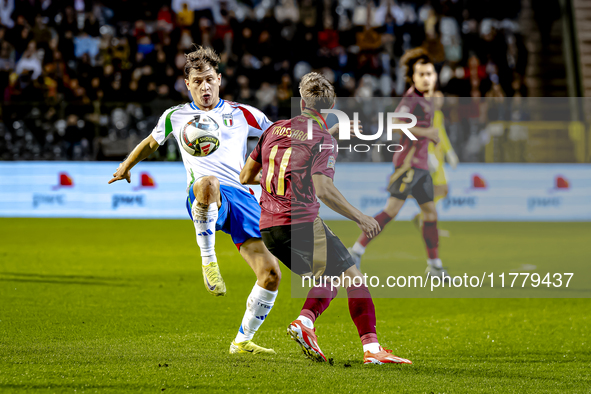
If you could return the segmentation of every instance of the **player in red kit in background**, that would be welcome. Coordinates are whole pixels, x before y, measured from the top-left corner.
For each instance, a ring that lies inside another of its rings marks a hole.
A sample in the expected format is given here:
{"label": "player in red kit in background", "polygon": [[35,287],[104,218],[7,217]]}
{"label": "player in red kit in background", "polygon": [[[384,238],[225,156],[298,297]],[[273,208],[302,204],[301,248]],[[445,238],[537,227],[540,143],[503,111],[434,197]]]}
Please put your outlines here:
{"label": "player in red kit in background", "polygon": [[[350,314],[357,328],[364,349],[364,364],[411,363],[410,361],[393,355],[391,351],[381,347],[377,339],[375,309],[371,296],[361,273],[346,248],[318,216],[319,206],[316,195],[331,209],[356,222],[369,239],[381,230],[375,219],[362,213],[348,202],[333,184],[338,148],[320,111],[333,107],[335,100],[334,88],[323,75],[312,72],[301,78],[300,89],[302,114],[292,119],[275,122],[264,132],[241,173],[241,183],[260,183],[262,187],[260,228],[263,239],[269,251],[296,274],[317,279],[340,276],[346,287]],[[327,361],[318,345],[313,324],[337,295],[338,287],[333,287],[331,281],[325,281],[323,285],[311,287],[299,317],[288,326],[288,333],[301,347],[306,357],[318,361]],[[308,139],[308,121],[312,124],[312,137]]]}
{"label": "player in red kit in background", "polygon": [[[395,168],[388,185],[390,196],[383,211],[374,216],[382,229],[395,218],[409,195],[413,196],[419,205],[424,217],[424,222],[422,232],[426,247],[428,256],[426,273],[440,277],[448,282],[449,277],[439,258],[438,249],[437,213],[434,201],[433,181],[429,171],[428,158],[428,146],[431,141],[439,143],[438,129],[433,127],[434,107],[433,102],[425,97],[432,97],[438,79],[432,60],[422,48],[416,48],[406,52],[400,61],[406,68],[407,81],[413,86],[405,93],[395,112],[412,113],[417,117],[417,125],[409,130],[418,140],[412,140],[402,133],[400,143],[403,147],[402,151],[395,153],[393,160]],[[359,268],[361,258],[371,239],[362,233],[355,244],[349,250]]]}

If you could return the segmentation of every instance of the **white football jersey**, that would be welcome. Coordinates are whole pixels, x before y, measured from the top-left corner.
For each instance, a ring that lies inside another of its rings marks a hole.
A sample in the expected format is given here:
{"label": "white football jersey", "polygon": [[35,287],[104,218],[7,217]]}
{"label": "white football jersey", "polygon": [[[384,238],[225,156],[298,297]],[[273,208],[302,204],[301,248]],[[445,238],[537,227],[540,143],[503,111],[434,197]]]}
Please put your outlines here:
{"label": "white football jersey", "polygon": [[[247,137],[259,137],[272,123],[261,111],[250,106],[220,99],[219,103],[214,109],[207,111],[200,110],[193,102],[170,108],[163,113],[151,135],[161,146],[171,135],[176,139],[187,173],[187,185],[203,176],[208,176],[212,175],[218,178],[220,184],[248,190],[239,180],[239,174],[245,163],[245,157],[247,153]],[[180,133],[188,122],[201,113],[210,117],[220,126],[221,134],[219,147],[214,153],[204,157],[195,157],[186,152],[180,144]]]}

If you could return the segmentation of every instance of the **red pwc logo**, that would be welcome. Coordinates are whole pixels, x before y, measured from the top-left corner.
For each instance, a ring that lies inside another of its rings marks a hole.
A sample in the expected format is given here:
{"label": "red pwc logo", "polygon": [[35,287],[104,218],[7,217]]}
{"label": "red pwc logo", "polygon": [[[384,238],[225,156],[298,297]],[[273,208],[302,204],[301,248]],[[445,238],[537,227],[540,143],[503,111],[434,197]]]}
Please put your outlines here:
{"label": "red pwc logo", "polygon": [[58,184],[53,186],[51,190],[56,190],[62,187],[73,187],[74,185],[73,179],[65,172],[60,172],[58,176]]}
{"label": "red pwc logo", "polygon": [[143,172],[145,173],[141,173],[141,186],[144,187],[155,187],[156,185],[153,178],[147,173]]}
{"label": "red pwc logo", "polygon": [[555,189],[568,189],[570,188],[570,184],[569,182],[564,176],[558,175],[555,179]]}
{"label": "red pwc logo", "polygon": [[484,189],[488,187],[484,178],[477,174],[474,174],[472,177],[472,188],[475,189]]}
{"label": "red pwc logo", "polygon": [[156,184],[153,177],[148,173],[143,171],[140,175],[140,185],[135,187],[134,186],[134,190],[138,190],[144,188],[155,188]]}

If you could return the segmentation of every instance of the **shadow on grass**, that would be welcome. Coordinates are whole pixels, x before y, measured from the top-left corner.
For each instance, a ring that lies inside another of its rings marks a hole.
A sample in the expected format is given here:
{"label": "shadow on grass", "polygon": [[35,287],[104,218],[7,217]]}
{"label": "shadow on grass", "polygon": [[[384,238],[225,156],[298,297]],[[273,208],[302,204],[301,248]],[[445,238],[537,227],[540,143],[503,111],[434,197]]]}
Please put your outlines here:
{"label": "shadow on grass", "polygon": [[0,384],[0,388],[11,389],[44,390],[54,389],[63,390],[68,389],[76,391],[76,389],[85,391],[94,389],[105,390],[119,390],[123,391],[132,390],[147,390],[150,392],[159,392],[167,389],[186,390],[202,390],[211,389],[211,383],[195,385],[169,385],[167,384],[163,386],[144,384],[106,384],[102,385],[98,384],[91,384],[82,386],[74,384],[30,384],[22,383],[24,384]]}
{"label": "shadow on grass", "polygon": [[118,282],[118,279],[110,277],[85,276],[81,275],[50,275],[26,273],[0,272],[0,281],[7,282],[17,282],[40,283],[66,284],[89,285],[105,286],[126,287],[130,285]]}
{"label": "shadow on grass", "polygon": [[67,279],[79,279],[102,280],[120,280],[116,277],[111,277],[88,275],[53,275],[43,274],[29,273],[7,272],[0,272],[0,275],[16,276],[29,277],[48,278]]}

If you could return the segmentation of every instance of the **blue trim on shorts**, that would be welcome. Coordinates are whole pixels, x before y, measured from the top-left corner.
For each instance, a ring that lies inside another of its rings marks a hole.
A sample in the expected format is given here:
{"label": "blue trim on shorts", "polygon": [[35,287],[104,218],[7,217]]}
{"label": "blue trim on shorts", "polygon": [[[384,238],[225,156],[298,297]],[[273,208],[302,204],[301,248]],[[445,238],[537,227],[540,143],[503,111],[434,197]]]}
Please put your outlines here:
{"label": "blue trim on shorts", "polygon": [[[261,211],[257,200],[253,195],[241,189],[230,186],[220,185],[221,205],[218,211],[218,219],[216,223],[216,231],[222,231],[230,235],[234,243],[239,245],[251,238],[261,238],[259,226]],[[186,201],[186,205],[189,216],[193,221],[191,210],[192,205],[195,200],[193,188],[189,186],[189,195]]]}

